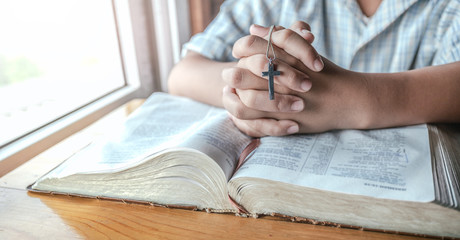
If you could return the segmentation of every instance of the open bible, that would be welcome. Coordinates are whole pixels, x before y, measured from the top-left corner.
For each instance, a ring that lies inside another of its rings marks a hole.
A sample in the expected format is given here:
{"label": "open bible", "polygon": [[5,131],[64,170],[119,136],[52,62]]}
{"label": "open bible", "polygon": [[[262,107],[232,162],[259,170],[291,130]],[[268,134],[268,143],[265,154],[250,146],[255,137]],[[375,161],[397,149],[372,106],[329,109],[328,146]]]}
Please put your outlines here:
{"label": "open bible", "polygon": [[183,98],[156,92],[126,120],[125,125],[106,138],[94,142],[75,154],[30,186],[30,191],[112,199],[158,205],[190,208],[215,212],[229,212],[256,217],[266,215],[286,217],[296,221],[425,235],[460,237],[459,175],[460,171],[460,129],[456,126],[442,126],[420,125],[397,128],[370,130],[345,130],[322,133],[253,139],[240,132],[233,124],[224,110]]}

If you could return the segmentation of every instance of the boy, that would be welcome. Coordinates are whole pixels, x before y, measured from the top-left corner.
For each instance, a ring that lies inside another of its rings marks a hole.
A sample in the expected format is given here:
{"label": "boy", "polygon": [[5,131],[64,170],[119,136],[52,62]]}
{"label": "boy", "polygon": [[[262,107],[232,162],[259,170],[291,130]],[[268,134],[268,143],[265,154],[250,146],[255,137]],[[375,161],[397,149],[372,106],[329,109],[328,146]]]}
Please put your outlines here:
{"label": "boy", "polygon": [[[460,28],[460,2],[451,0],[428,1],[404,0],[357,0],[267,1],[231,0],[224,3],[219,14],[204,33],[196,35],[185,47],[187,54],[181,62],[174,67],[169,79],[169,89],[171,93],[190,97],[203,102],[227,108],[235,124],[240,130],[252,136],[281,135],[327,131],[334,129],[370,129],[433,122],[460,122]],[[268,100],[267,80],[261,73],[267,70],[268,61],[266,57],[268,28],[259,25],[291,26],[289,30],[278,26],[271,39],[276,51],[275,66],[281,75],[275,77],[275,100]],[[309,31],[311,26],[315,36]]]}

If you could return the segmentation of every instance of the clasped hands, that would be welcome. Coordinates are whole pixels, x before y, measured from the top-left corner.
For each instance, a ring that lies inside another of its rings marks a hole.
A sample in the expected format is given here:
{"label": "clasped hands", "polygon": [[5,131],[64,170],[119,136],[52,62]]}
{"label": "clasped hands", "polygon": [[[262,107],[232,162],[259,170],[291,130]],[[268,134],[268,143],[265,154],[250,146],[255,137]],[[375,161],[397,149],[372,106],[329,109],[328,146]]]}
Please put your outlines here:
{"label": "clasped hands", "polygon": [[343,69],[324,58],[320,56],[312,46],[314,38],[307,23],[299,21],[287,29],[276,27],[272,35],[272,42],[274,46],[277,58],[275,62],[276,70],[281,71],[281,75],[275,77],[275,100],[269,100],[267,79],[260,74],[267,69],[268,63],[266,56],[268,28],[256,25],[252,25],[250,29],[251,34],[240,39],[234,44],[233,55],[240,60],[236,67],[225,69],[222,73],[222,77],[226,85],[223,90],[223,103],[234,123],[243,132],[254,137],[287,135],[291,134],[321,132],[334,129],[359,128],[367,126],[368,116],[366,115],[370,106],[365,75]]}

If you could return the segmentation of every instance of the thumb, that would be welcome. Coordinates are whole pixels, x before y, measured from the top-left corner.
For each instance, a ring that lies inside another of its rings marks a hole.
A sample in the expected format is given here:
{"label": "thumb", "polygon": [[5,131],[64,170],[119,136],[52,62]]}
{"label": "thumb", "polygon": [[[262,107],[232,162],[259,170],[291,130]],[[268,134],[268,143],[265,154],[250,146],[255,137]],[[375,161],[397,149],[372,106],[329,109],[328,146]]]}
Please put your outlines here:
{"label": "thumb", "polygon": [[[302,22],[299,21],[292,25],[290,29],[294,31],[311,44],[314,40],[314,35],[310,32],[310,28],[308,24],[304,23],[305,25],[309,27],[305,28],[304,26],[300,26]],[[267,39],[269,33],[270,27],[266,27],[256,24],[252,24],[249,30],[251,35],[254,35]],[[277,31],[285,29],[284,27],[275,25],[274,31]]]}
{"label": "thumb", "polygon": [[[260,37],[263,38],[267,38],[270,30],[270,27],[266,27],[256,24],[252,24],[249,30],[251,35],[255,35]],[[280,30],[285,29],[284,27],[280,26],[275,26],[274,31],[276,31]]]}

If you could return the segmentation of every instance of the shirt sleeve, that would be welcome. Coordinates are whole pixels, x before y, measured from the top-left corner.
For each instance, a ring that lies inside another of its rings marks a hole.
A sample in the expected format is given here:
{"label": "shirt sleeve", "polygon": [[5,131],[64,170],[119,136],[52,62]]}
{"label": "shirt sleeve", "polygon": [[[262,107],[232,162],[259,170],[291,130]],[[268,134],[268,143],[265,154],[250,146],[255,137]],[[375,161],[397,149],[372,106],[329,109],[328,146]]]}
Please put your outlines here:
{"label": "shirt sleeve", "polygon": [[440,41],[437,52],[434,57],[433,61],[433,65],[438,65],[450,63],[460,61],[460,12],[457,10],[460,9],[460,1],[453,1],[456,3],[449,7],[451,8],[446,9],[445,13],[450,16],[444,19],[449,20],[440,25],[449,26],[445,29],[441,29],[444,31],[438,34],[442,35]]}
{"label": "shirt sleeve", "polygon": [[267,26],[277,21],[270,12],[270,6],[269,1],[237,0],[226,0],[222,5],[217,16],[204,31],[193,36],[190,41],[183,46],[182,51],[182,56],[185,56],[188,51],[194,51],[210,59],[218,61],[237,61],[232,55],[233,44],[240,38],[249,34],[249,27],[254,23]]}

